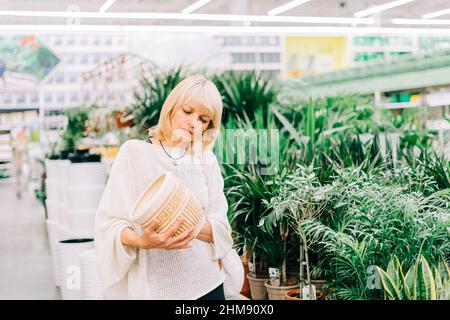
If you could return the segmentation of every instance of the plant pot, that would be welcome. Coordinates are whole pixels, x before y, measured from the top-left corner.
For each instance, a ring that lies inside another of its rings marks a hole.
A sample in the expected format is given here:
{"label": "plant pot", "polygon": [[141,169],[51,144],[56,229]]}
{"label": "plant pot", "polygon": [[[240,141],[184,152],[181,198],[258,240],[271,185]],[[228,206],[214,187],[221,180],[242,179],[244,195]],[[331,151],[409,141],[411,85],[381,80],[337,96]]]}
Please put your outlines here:
{"label": "plant pot", "polygon": [[104,185],[100,185],[96,186],[84,186],[86,187],[78,186],[70,187],[67,189],[68,197],[68,209],[75,211],[96,211],[97,208],[101,200],[105,187]]}
{"label": "plant pot", "polygon": [[70,164],[67,168],[68,172],[68,184],[71,186],[92,186],[105,185],[107,180],[107,175],[105,164],[96,162],[90,163],[85,163],[74,163]]}
{"label": "plant pot", "polygon": [[200,231],[205,219],[201,204],[195,196],[191,192],[188,187],[178,181],[178,180],[171,172],[165,172],[151,181],[135,202],[131,210],[130,219],[144,228],[151,224],[154,221],[158,221],[159,227],[155,230],[162,233],[169,229],[181,218],[186,219],[175,233],[175,236],[190,228],[194,227],[193,233],[195,237]]}
{"label": "plant pot", "polygon": [[62,300],[78,300],[82,299],[81,276],[81,272],[79,254],[86,250],[95,248],[93,239],[68,239],[60,241],[59,242],[57,247],[59,260],[60,284]]}
{"label": "plant pot", "polygon": [[270,280],[267,280],[264,284],[267,289],[268,295],[269,300],[286,300],[285,295],[287,291],[299,288],[299,284],[288,286],[274,286],[270,284]]}
{"label": "plant pot", "polygon": [[58,237],[59,233],[58,226],[58,222],[50,219],[47,219],[46,221],[50,252],[51,256],[52,264],[53,276],[55,284],[58,288],[60,285],[60,276],[58,259],[57,252],[57,244],[59,241]]}
{"label": "plant pot", "polygon": [[96,258],[95,249],[89,249],[80,253],[79,255],[81,271],[81,280],[82,296],[83,300],[104,300],[102,289],[101,281],[96,262]]}
{"label": "plant pot", "polygon": [[[300,295],[301,296],[302,294],[300,290],[301,289],[294,289],[286,292],[285,295],[286,300],[303,300],[303,298],[296,297],[296,295]],[[316,289],[316,300],[325,300],[323,292],[320,290]]]}
{"label": "plant pot", "polygon": [[248,277],[247,277],[249,273],[249,268],[247,263],[243,262],[244,272],[244,281],[242,289],[240,293],[248,298],[251,298],[250,286]]}
{"label": "plant pot", "polygon": [[253,277],[249,275],[247,275],[247,277],[249,281],[251,297],[252,300],[267,300],[268,296],[266,287],[265,287],[264,283],[270,279],[266,278],[261,278]]}
{"label": "plant pot", "polygon": [[95,217],[96,210],[72,210],[68,209],[66,213],[68,218],[69,224],[69,228],[75,237],[80,238],[90,238],[94,237]]}
{"label": "plant pot", "polygon": [[286,291],[285,296],[285,300],[303,300],[302,298],[298,297],[296,297],[296,295],[300,295],[300,289],[294,289],[292,290]]}

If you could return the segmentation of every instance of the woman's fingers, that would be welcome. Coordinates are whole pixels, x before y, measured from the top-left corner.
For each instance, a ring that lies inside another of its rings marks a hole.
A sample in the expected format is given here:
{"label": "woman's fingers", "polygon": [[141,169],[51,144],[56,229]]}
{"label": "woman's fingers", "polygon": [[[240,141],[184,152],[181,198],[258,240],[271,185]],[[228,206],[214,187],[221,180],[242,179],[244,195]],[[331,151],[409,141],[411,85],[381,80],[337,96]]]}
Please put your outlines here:
{"label": "woman's fingers", "polygon": [[169,245],[180,242],[186,239],[191,234],[194,229],[193,227],[184,231],[178,235],[176,236],[170,237],[167,241]]}
{"label": "woman's fingers", "polygon": [[159,221],[155,219],[156,220],[154,220],[146,227],[144,231],[147,233],[157,232],[156,231],[156,230],[159,226]]}
{"label": "woman's fingers", "polygon": [[177,221],[176,221],[174,225],[165,232],[161,234],[162,238],[166,241],[175,235],[176,232],[178,231],[182,224],[183,223],[185,222],[185,219],[181,219]]}

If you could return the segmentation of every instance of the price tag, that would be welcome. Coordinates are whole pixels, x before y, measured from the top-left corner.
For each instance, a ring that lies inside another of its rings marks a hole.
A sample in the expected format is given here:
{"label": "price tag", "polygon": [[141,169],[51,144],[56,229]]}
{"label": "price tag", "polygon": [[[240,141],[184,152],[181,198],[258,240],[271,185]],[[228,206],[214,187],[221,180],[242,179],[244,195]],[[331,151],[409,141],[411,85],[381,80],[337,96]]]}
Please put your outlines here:
{"label": "price tag", "polygon": [[[303,287],[302,292],[302,296],[303,300],[316,300],[316,289],[315,285],[307,285]],[[311,292],[312,294],[312,295],[310,294]]]}
{"label": "price tag", "polygon": [[271,285],[278,286],[280,285],[280,275],[279,268],[274,268],[270,267],[269,269],[269,273],[270,281]]}
{"label": "price tag", "polygon": [[248,262],[249,272],[250,275],[253,276],[256,274],[255,266],[252,262]]}

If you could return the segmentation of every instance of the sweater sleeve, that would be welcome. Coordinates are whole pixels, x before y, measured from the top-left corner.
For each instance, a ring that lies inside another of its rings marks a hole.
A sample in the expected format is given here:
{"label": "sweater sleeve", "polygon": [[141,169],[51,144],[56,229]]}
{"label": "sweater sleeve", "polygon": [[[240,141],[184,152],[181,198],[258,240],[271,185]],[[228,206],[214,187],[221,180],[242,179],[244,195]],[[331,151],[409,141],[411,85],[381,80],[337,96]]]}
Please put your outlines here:
{"label": "sweater sleeve", "polygon": [[137,226],[130,220],[128,215],[133,203],[133,183],[129,152],[131,141],[127,141],[121,147],[112,165],[107,183],[98,207],[96,212],[94,236],[98,269],[103,286],[103,291],[105,299],[127,299],[127,274],[137,255],[137,249],[124,246],[121,241],[121,233],[124,228],[129,227],[135,230]]}
{"label": "sweater sleeve", "polygon": [[230,225],[227,214],[228,210],[228,204],[224,192],[224,182],[217,159],[213,152],[207,151],[205,154],[204,166],[205,174],[207,180],[208,188],[209,205],[206,209],[205,214],[211,225],[212,229],[213,244],[212,244],[214,260],[223,259],[230,249],[232,249],[233,243],[231,226]]}

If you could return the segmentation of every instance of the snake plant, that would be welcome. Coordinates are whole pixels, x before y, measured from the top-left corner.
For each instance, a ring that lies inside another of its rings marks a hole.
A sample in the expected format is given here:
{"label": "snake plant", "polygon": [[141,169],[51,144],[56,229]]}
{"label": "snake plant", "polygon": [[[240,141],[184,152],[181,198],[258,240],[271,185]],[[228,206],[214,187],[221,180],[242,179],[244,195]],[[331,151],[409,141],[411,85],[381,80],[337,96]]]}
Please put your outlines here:
{"label": "snake plant", "polygon": [[449,268],[445,261],[442,261],[437,267],[431,268],[429,264],[423,255],[419,255],[416,261],[405,274],[402,265],[396,255],[391,259],[386,270],[377,267],[386,299],[393,300],[448,300],[450,297],[450,273]]}

